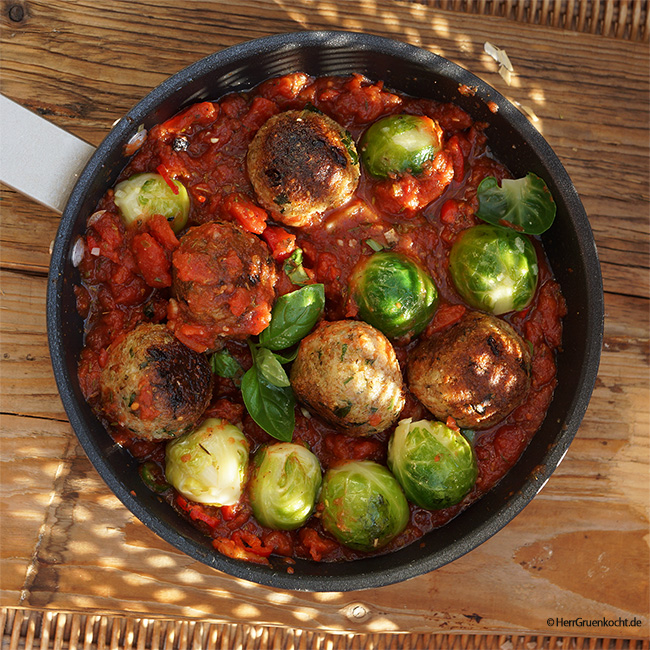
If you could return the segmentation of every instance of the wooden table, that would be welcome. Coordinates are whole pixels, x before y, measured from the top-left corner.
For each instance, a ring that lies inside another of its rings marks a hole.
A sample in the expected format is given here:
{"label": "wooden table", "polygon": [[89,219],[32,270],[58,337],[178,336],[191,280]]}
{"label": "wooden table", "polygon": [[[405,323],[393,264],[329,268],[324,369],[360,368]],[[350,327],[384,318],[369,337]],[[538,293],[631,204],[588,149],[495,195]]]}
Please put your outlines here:
{"label": "wooden table", "polygon": [[[115,615],[123,620],[173,620],[178,635],[181,621],[218,625],[226,646],[252,647],[262,632],[279,647],[315,647],[328,633],[359,633],[358,647],[394,647],[396,633],[410,633],[410,647],[436,647],[461,633],[458,647],[470,647],[474,634],[489,634],[493,644],[516,639],[516,647],[535,648],[546,637],[611,637],[636,640],[647,649],[648,619],[649,394],[648,389],[648,44],[494,17],[440,10],[427,4],[382,0],[335,1],[281,0],[178,2],[171,0],[38,0],[2,4],[2,93],[96,146],[117,118],[166,77],[207,54],[254,37],[295,30],[342,28],[399,38],[441,54],[474,72],[536,116],[535,124],[563,161],[584,203],[597,240],[604,279],[606,311],[605,341],[598,380],[588,412],[565,460],[539,496],[512,523],[478,549],[434,573],[386,588],[351,593],[305,594],[272,590],[222,575],[186,557],[154,535],[119,503],[93,469],[77,442],[60,403],[48,357],[44,308],[49,252],[59,217],[6,187],[2,187],[1,312],[2,440],[1,601],[7,621],[28,620],[30,611],[41,612],[44,629],[31,627],[32,638],[45,630],[45,622],[65,614],[68,626],[97,625]],[[640,627],[551,627],[546,619],[604,619],[640,620]],[[486,39],[507,51],[515,70],[510,86],[498,73],[496,63],[482,51]]]}

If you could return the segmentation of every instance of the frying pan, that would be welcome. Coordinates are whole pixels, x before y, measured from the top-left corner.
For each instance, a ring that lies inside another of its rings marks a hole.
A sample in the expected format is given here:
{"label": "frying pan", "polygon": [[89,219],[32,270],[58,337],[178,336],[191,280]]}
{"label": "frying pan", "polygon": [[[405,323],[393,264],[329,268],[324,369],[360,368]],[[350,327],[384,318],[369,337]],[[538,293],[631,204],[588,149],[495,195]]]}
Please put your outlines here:
{"label": "frying pan", "polygon": [[[393,40],[359,33],[324,31],[281,34],[240,44],[206,57],[178,73],[153,90],[113,127],[81,172],[64,209],[51,257],[47,301],[48,337],[53,368],[63,404],[80,443],[106,484],[132,513],[159,536],[196,560],[227,574],[277,588],[314,591],[348,591],[392,584],[436,569],[474,549],[505,526],[535,497],[563,458],[587,408],[598,369],[603,327],[603,291],[597,252],[588,220],[572,182],[553,151],[524,115],[495,90],[464,69],[428,51]],[[300,70],[314,76],[361,73],[374,80],[384,80],[387,87],[416,96],[457,103],[476,120],[488,122],[487,135],[492,153],[518,177],[533,172],[545,179],[557,203],[557,218],[552,228],[543,235],[543,243],[568,305],[562,350],[558,357],[558,387],[543,425],[512,470],[492,490],[443,527],[427,534],[421,541],[392,553],[345,563],[318,563],[299,559],[288,573],[285,561],[273,560],[270,567],[254,565],[220,555],[212,549],[211,542],[141,483],[135,460],[109,436],[83,399],[75,372],[83,341],[83,322],[76,312],[73,287],[78,278],[71,260],[71,250],[102,194],[111,187],[128,160],[123,148],[142,125],[147,129],[167,119],[192,102],[217,99],[229,92],[247,90],[268,78]],[[475,90],[474,94],[459,93],[461,84]]]}

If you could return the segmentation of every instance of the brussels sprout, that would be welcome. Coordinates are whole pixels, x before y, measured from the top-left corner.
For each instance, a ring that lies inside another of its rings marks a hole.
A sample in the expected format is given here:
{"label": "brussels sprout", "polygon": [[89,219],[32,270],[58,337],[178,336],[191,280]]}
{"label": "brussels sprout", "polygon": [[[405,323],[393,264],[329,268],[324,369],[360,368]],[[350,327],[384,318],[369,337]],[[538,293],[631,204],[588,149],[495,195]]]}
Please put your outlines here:
{"label": "brussels sprout", "polygon": [[425,269],[418,263],[402,254],[382,251],[365,258],[355,268],[350,279],[350,292],[358,306],[360,318],[377,328],[391,339],[407,334],[418,335],[427,326],[436,310],[438,302],[438,293],[433,281]]}
{"label": "brussels sprout", "polygon": [[168,443],[166,450],[165,474],[168,481],[180,494],[193,501],[206,504],[221,506],[235,505],[240,499],[247,474],[249,447],[247,440],[239,428],[221,419],[209,418],[199,428]]}
{"label": "brussels sprout", "polygon": [[477,197],[479,202],[478,217],[487,222],[497,225],[511,224],[515,229],[528,234],[538,235],[550,228],[555,218],[557,208],[551,193],[543,180],[531,172],[524,177],[517,179],[503,179],[500,187],[496,178],[492,177],[487,177],[482,180],[477,189]]}
{"label": "brussels sprout", "polygon": [[498,315],[511,311],[518,311],[529,305],[535,293],[538,277],[538,264],[535,249],[528,237],[509,228],[485,224],[472,227],[462,232],[454,243],[450,252],[449,265],[451,276],[458,292],[471,306]]}
{"label": "brussels sprout", "polygon": [[372,124],[361,137],[360,146],[361,159],[368,173],[377,178],[385,178],[407,171],[417,174],[422,171],[422,165],[427,161],[433,159],[441,149],[443,132],[438,123],[425,116],[400,114],[385,117]]}
{"label": "brussels sprout", "polygon": [[176,180],[171,180],[179,192],[174,192],[163,176],[156,173],[140,173],[132,176],[128,179],[117,184],[114,191],[114,201],[120,211],[124,223],[128,226],[139,221],[143,221],[155,214],[163,215],[176,233],[180,232],[186,225],[189,213],[190,205],[189,195],[183,184]]}
{"label": "brussels sprout", "polygon": [[253,513],[258,522],[270,528],[284,530],[296,529],[305,523],[313,512],[322,480],[321,468],[317,457],[304,446],[291,443],[276,443],[259,448],[253,460],[253,469],[249,487],[249,498]]}
{"label": "brussels sprout", "polygon": [[379,549],[387,544],[404,530],[409,520],[410,513],[408,503],[398,482],[385,466],[372,461],[347,461],[328,470],[324,478],[320,499],[322,523],[325,529],[329,532],[342,544],[356,550],[369,551]]}
{"label": "brussels sprout", "polygon": [[410,418],[401,421],[389,441],[388,450],[388,464],[410,501],[426,509],[440,509],[459,503],[471,489],[476,481],[478,473],[476,458],[472,447],[462,434],[451,429],[441,422],[422,420],[414,423]]}

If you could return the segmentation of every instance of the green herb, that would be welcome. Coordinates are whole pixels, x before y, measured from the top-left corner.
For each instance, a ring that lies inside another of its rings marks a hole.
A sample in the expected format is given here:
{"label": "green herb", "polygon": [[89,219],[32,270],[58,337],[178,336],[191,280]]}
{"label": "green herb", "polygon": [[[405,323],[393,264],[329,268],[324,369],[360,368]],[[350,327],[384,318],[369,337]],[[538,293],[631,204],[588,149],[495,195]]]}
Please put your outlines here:
{"label": "green herb", "polygon": [[308,283],[310,279],[302,266],[303,256],[303,250],[297,247],[290,256],[285,261],[283,268],[284,271],[294,285],[302,286]]}
{"label": "green herb", "polygon": [[295,425],[295,399],[291,387],[278,387],[267,381],[258,370],[258,366],[254,365],[243,376],[241,384],[242,397],[248,413],[259,426],[276,439],[287,442],[291,441]]}
{"label": "green herb", "polygon": [[221,377],[229,378],[233,379],[241,375],[243,370],[240,364],[225,348],[214,353],[210,358],[210,362],[213,373]]}
{"label": "green herb", "polygon": [[350,133],[346,130],[345,135],[342,139],[342,142],[349,154],[352,162],[354,165],[358,165],[359,159],[354,142]]}
{"label": "green herb", "polygon": [[168,490],[170,486],[166,481],[163,475],[162,471],[158,465],[151,461],[146,461],[145,463],[139,466],[139,473],[141,478],[148,488],[157,493],[162,493]]}
{"label": "green herb", "polygon": [[479,201],[479,208],[476,214],[481,219],[489,223],[496,225],[508,226],[517,231],[533,235],[540,235],[552,226],[556,213],[556,205],[550,192],[544,181],[533,173],[528,173],[525,177],[517,179],[504,179],[500,187],[496,178],[492,177],[485,178],[479,185],[477,191],[477,197]]}
{"label": "green herb", "polygon": [[378,242],[373,239],[367,239],[365,242],[373,251],[378,252],[384,249],[385,248],[382,244]]}
{"label": "green herb", "polygon": [[271,384],[281,388],[291,386],[286,372],[282,366],[278,357],[270,350],[261,346],[254,355],[254,359],[255,365],[263,378]]}
{"label": "green herb", "polygon": [[277,300],[272,312],[271,323],[259,336],[259,344],[249,343],[253,359],[253,365],[244,375],[241,381],[241,388],[243,400],[248,412],[255,422],[270,435],[281,441],[291,441],[295,426],[295,398],[286,372],[282,365],[296,359],[297,350],[281,355],[275,353],[271,350],[285,350],[298,343],[313,327],[322,314],[325,301],[323,284],[313,284],[284,295]]}
{"label": "green herb", "polygon": [[310,102],[309,102],[305,105],[304,110],[307,111],[312,112],[318,114],[323,114],[323,112]]}
{"label": "green herb", "polygon": [[350,412],[352,407],[352,403],[348,401],[346,405],[335,408],[333,412],[336,417],[341,418],[345,418]]}
{"label": "green herb", "polygon": [[259,341],[262,346],[271,350],[283,350],[297,343],[309,333],[323,313],[325,301],[324,284],[312,284],[279,297],[273,308],[271,321],[268,327],[260,334]]}
{"label": "green herb", "polygon": [[277,205],[281,206],[290,203],[290,199],[288,197],[285,193],[278,194],[273,200]]}
{"label": "green herb", "polygon": [[293,351],[289,353],[285,353],[281,355],[276,352],[274,355],[279,362],[279,363],[284,364],[294,361],[297,356],[298,352],[297,346]]}

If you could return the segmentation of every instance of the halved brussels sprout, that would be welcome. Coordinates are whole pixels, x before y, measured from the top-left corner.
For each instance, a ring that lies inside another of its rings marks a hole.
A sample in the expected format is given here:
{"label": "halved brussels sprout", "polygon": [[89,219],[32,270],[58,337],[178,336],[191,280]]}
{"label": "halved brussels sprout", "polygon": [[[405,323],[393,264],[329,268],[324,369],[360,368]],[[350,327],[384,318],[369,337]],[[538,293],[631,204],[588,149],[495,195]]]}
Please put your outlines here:
{"label": "halved brussels sprout", "polygon": [[138,173],[128,179],[117,184],[114,191],[114,201],[120,211],[124,223],[128,226],[134,223],[141,222],[155,214],[161,214],[167,219],[175,233],[179,233],[186,225],[190,208],[190,201],[188,193],[183,184],[176,180],[171,180],[179,193],[174,192],[163,176],[156,173]]}
{"label": "halved brussels sprout", "polygon": [[395,338],[408,334],[415,336],[422,332],[435,313],[438,302],[438,293],[435,285],[429,274],[419,263],[400,253],[388,252],[377,252],[361,261],[355,268],[350,279],[350,293],[358,306],[360,318],[378,329],[390,338]]}
{"label": "halved brussels sprout", "polygon": [[253,471],[249,486],[249,498],[253,513],[259,523],[270,528],[282,530],[293,530],[304,524],[313,512],[322,480],[321,468],[317,457],[304,446],[292,443],[278,443],[260,447],[253,460]]}
{"label": "halved brussels sprout", "polygon": [[415,504],[428,509],[441,509],[459,503],[471,489],[476,481],[478,473],[476,458],[472,446],[462,434],[451,429],[441,422],[422,420],[414,423],[410,418],[401,421],[389,441],[388,450],[388,465],[404,490],[408,499]]}
{"label": "halved brussels sprout", "polygon": [[406,528],[410,514],[408,503],[398,482],[386,467],[373,461],[363,460],[361,461],[348,461],[330,468],[325,475],[320,498],[322,524],[340,543],[353,549],[364,551],[373,551],[386,545]]}
{"label": "halved brussels sprout", "polygon": [[165,474],[168,482],[182,495],[195,502],[219,506],[234,505],[240,500],[247,475],[249,452],[249,445],[244,435],[240,429],[224,420],[211,418],[204,421],[200,427],[168,443],[166,450]]}
{"label": "halved brussels sprout", "polygon": [[360,153],[365,169],[374,177],[382,179],[408,171],[415,174],[420,173],[425,162],[433,159],[442,148],[443,131],[437,122],[425,116],[401,114],[384,117],[373,123],[365,132],[360,141]]}
{"label": "halved brussels sprout", "polygon": [[510,228],[485,224],[472,227],[462,232],[454,243],[450,252],[449,263],[450,273],[457,290],[467,303],[476,308],[498,315],[508,312],[522,310],[531,303],[537,286],[538,276],[538,262],[535,249],[528,237]]}

